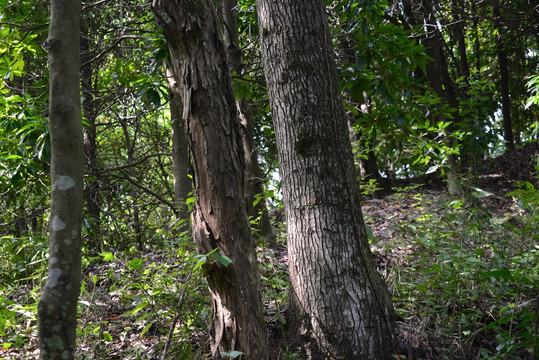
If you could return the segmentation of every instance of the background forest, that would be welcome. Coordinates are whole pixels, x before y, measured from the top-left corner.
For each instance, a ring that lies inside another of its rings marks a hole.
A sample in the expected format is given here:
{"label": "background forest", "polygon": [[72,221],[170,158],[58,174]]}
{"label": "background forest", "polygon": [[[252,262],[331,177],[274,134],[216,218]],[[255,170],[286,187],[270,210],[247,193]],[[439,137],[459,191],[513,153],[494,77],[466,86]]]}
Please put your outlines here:
{"label": "background forest", "polygon": [[[395,1],[326,1],[333,46],[363,201],[366,230],[378,271],[388,284],[397,317],[396,359],[537,359],[539,308],[539,194],[537,179],[539,168],[539,8],[534,0],[485,0]],[[181,122],[175,121],[183,111],[172,91],[168,45],[148,2],[135,0],[96,0],[82,4],[80,39],[80,75],[85,166],[82,229],[82,279],[76,357],[80,359],[208,359],[211,299],[201,268],[211,259],[227,264],[219,253],[199,254],[193,242],[190,214],[194,206],[192,165]],[[0,0],[0,203],[0,359],[37,359],[37,306],[47,274],[50,204],[49,78],[46,47],[50,14],[49,1]],[[261,55],[255,0],[214,1],[222,25],[235,96],[245,114],[242,124],[247,176],[251,180],[245,194],[261,272],[263,301],[271,359],[302,359],[286,329],[289,285],[286,227],[275,135]]]}

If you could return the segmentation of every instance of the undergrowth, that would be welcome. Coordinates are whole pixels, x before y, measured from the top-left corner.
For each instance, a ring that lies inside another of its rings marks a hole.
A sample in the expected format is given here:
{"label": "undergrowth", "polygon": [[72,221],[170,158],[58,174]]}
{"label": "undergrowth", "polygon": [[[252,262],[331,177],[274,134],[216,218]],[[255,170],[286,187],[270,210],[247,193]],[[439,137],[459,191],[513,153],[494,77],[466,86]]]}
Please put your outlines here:
{"label": "undergrowth", "polygon": [[[537,226],[539,222],[538,202],[539,193],[530,183],[522,183],[522,188],[508,195],[515,197],[515,207],[511,213],[500,215],[482,199],[492,195],[476,188],[463,200],[441,200],[436,204],[427,204],[422,195],[416,193],[415,214],[419,214],[414,220],[397,224],[399,236],[389,248],[412,243],[412,250],[404,258],[393,262],[388,277],[394,296],[395,308],[401,319],[398,340],[402,355],[398,358],[431,359],[535,359],[537,355],[537,321],[539,252]],[[437,208],[437,212],[432,211],[422,212],[424,206]]]}
{"label": "undergrowth", "polygon": [[[529,183],[521,183],[519,189],[510,194],[514,207],[502,214],[491,200],[495,196],[475,188],[463,199],[453,200],[443,196],[427,196],[415,188],[401,189],[386,199],[396,204],[405,200],[413,202],[407,214],[414,217],[392,222],[392,240],[381,245],[389,259],[383,272],[394,297],[394,306],[399,317],[397,343],[401,359],[533,359],[537,357],[537,338],[539,264],[538,227],[539,221],[539,192]],[[210,296],[199,267],[207,257],[197,255],[187,225],[162,233],[154,248],[142,254],[134,248],[123,251],[107,251],[96,257],[85,257],[79,311],[77,359],[161,359],[165,353],[167,359],[205,359],[209,357],[208,325],[211,314]],[[0,245],[0,359],[37,359],[36,306],[46,275],[46,239],[29,236],[25,238],[4,237]],[[279,359],[292,359],[296,355],[288,350],[285,335],[289,283],[285,250],[260,247],[259,252],[264,302],[270,341]],[[370,230],[372,245],[380,241]]]}

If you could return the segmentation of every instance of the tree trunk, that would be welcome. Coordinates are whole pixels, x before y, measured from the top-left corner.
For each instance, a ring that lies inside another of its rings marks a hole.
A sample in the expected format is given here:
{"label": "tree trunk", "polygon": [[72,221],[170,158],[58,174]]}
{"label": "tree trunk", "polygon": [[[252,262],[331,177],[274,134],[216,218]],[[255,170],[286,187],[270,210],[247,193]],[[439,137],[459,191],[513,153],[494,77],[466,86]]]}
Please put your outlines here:
{"label": "tree trunk", "polygon": [[217,261],[211,256],[203,268],[213,297],[213,311],[211,323],[212,353],[213,358],[221,358],[221,353],[236,350],[244,353],[244,359],[267,359],[267,340],[263,320],[260,293],[260,279],[254,243],[251,236],[244,195],[244,161],[239,121],[222,39],[221,27],[215,10],[210,0],[156,0],[153,4],[153,10],[168,42],[173,72],[183,106],[182,118],[186,121],[186,136],[192,154],[195,186],[196,208],[192,218],[194,237],[199,253],[205,254],[217,248],[217,258],[223,260],[222,255],[232,259],[232,264],[226,265],[226,261]]}
{"label": "tree trunk", "polygon": [[[134,239],[139,251],[142,251],[144,246],[143,241],[139,211],[138,196],[139,198],[138,191],[134,188],[128,192],[132,199],[131,207],[133,216],[133,221]],[[120,122],[125,140],[127,156],[127,164],[132,164],[135,162],[134,155],[136,135],[132,142],[127,123],[127,109],[124,108],[124,117],[120,118]],[[137,174],[134,166],[128,166],[127,175],[133,182],[136,182]]]}
{"label": "tree trunk", "polygon": [[93,55],[90,51],[89,41],[86,37],[89,30],[85,29],[85,34],[81,38],[81,61],[85,64],[81,68],[81,81],[83,101],[82,105],[84,116],[88,125],[83,130],[83,140],[85,156],[85,169],[90,176],[85,182],[85,189],[84,191],[89,220],[89,226],[88,230],[89,236],[88,250],[96,255],[101,249],[101,243],[98,241],[100,232],[100,222],[101,208],[99,202],[99,181],[98,176],[99,164],[97,155],[96,128],[96,111],[93,84],[92,85],[94,63],[88,61],[92,59]]}
{"label": "tree trunk", "polygon": [[500,89],[502,100],[502,110],[504,134],[504,139],[508,150],[514,149],[514,144],[512,128],[511,114],[509,92],[509,79],[507,55],[503,38],[503,31],[501,24],[501,17],[499,4],[497,0],[496,0],[493,6],[493,12],[495,28],[498,30],[497,45],[497,51],[500,73]]}
{"label": "tree trunk", "polygon": [[[427,78],[431,87],[438,95],[442,99],[442,103],[448,104],[453,108],[458,109],[459,105],[457,99],[455,85],[450,76],[446,59],[444,52],[444,40],[442,35],[438,28],[438,24],[435,15],[433,4],[429,1],[422,1],[422,8],[424,15],[424,20],[427,27],[427,32],[423,42],[426,48],[426,54],[434,59],[427,64]],[[459,181],[457,157],[453,154],[447,154],[447,163],[446,174],[449,193],[454,196],[460,196],[464,193]],[[448,128],[450,132],[454,131],[458,122],[458,115],[455,114],[453,122]],[[449,148],[455,146],[451,139],[446,139],[446,143]],[[441,114],[436,121],[447,121],[445,114]]]}
{"label": "tree trunk", "polygon": [[51,0],[51,19],[47,45],[50,68],[50,102],[49,113],[51,148],[51,204],[48,278],[38,305],[40,355],[40,359],[74,359],[77,318],[77,303],[80,290],[81,270],[81,219],[83,195],[83,180],[84,152],[82,134],[79,66],[79,28],[81,1],[73,0]]}
{"label": "tree trunk", "polygon": [[183,219],[187,218],[188,212],[188,207],[186,203],[187,198],[192,189],[192,181],[188,176],[190,169],[189,154],[187,142],[184,129],[185,123],[182,118],[183,108],[177,92],[176,84],[171,70],[165,67],[165,72],[167,77],[169,92],[169,98],[172,134],[172,156],[173,164],[174,192],[175,204],[177,207],[175,214],[176,219]]}
{"label": "tree trunk", "polygon": [[[276,236],[273,229],[268,212],[264,193],[263,178],[263,174],[258,161],[258,152],[255,147],[252,126],[249,116],[247,112],[248,105],[242,101],[238,101],[238,109],[241,126],[242,141],[245,158],[246,174],[246,186],[245,193],[247,210],[249,218],[256,219],[253,226],[258,235],[262,236],[268,246],[276,245]],[[253,206],[258,196],[261,196],[260,200]]]}
{"label": "tree trunk", "polygon": [[465,35],[465,22],[463,4],[456,0],[451,0],[451,10],[453,18],[455,36],[457,40],[459,57],[459,64],[458,68],[459,72],[459,76],[463,77],[466,85],[464,90],[467,91],[469,86],[470,69],[467,58],[467,49],[464,33]]}
{"label": "tree trunk", "polygon": [[[263,175],[258,160],[258,152],[255,146],[254,141],[252,123],[250,119],[248,105],[244,99],[239,99],[237,103],[240,121],[242,126],[241,131],[245,158],[247,183],[246,184],[246,195],[248,214],[251,219],[256,219],[253,226],[258,235],[262,236],[268,245],[275,245],[276,237],[270,219],[264,194]],[[222,15],[224,26],[224,40],[227,51],[227,62],[231,73],[240,74],[242,70],[241,53],[239,45],[239,40],[237,14],[236,8],[237,4],[237,0],[223,0],[222,4]],[[262,197],[253,205],[258,196]]]}
{"label": "tree trunk", "polygon": [[360,206],[359,193],[344,107],[342,102],[325,11],[325,2],[321,0],[300,1],[288,0],[258,0],[257,7],[262,42],[261,46],[280,161],[280,170],[288,231],[289,265],[292,288],[290,298],[291,334],[303,335],[308,342],[305,348],[306,357],[316,359],[391,359],[393,346],[393,309],[389,295],[380,276],[376,271],[367,240]]}

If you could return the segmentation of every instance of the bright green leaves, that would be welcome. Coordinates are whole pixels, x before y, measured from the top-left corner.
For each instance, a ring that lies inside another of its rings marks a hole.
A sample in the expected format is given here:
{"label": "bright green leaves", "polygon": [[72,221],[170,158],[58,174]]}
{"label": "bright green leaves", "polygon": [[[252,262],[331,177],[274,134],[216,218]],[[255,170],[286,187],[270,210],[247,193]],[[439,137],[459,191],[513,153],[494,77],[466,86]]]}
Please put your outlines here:
{"label": "bright green leaves", "polygon": [[217,248],[213,250],[206,256],[210,256],[221,264],[226,267],[234,262],[232,260],[227,256],[219,253],[218,249]]}
{"label": "bright green leaves", "polygon": [[527,89],[530,95],[526,103],[525,108],[525,109],[529,109],[532,105],[536,105],[536,107],[539,103],[539,75],[533,75],[535,76],[530,76],[528,79],[527,85]]}
{"label": "bright green leaves", "polygon": [[46,106],[44,102],[34,99],[27,93],[25,96],[14,95],[0,99],[0,183],[6,188],[20,188],[30,178],[40,177],[43,172],[43,165],[50,162],[50,148],[48,123],[42,115]]}

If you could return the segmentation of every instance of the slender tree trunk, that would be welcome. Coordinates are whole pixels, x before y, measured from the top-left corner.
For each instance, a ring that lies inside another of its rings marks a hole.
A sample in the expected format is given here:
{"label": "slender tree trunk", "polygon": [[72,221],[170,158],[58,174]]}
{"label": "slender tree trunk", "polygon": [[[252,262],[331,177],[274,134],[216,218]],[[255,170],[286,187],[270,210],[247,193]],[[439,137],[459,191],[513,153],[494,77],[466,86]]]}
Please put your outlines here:
{"label": "slender tree trunk", "polygon": [[[374,143],[376,139],[375,131],[370,131],[367,128],[360,132],[356,131],[356,126],[360,123],[362,114],[371,114],[371,100],[369,95],[363,91],[364,104],[361,104],[361,114],[354,119],[349,116],[349,127],[351,131],[351,141],[358,146],[361,153],[366,155],[366,158],[362,156],[357,161],[359,168],[359,175],[371,179],[375,179],[378,185],[382,185],[384,188],[390,183],[382,180],[378,167],[376,155],[374,149]],[[345,31],[342,35],[342,49],[338,60],[348,63],[354,63],[357,61],[353,43],[347,39]],[[343,93],[349,102],[355,102],[347,93]]]}
{"label": "slender tree trunk", "polygon": [[307,342],[306,357],[316,359],[391,359],[393,346],[393,309],[389,295],[380,276],[376,271],[367,240],[360,205],[360,200],[345,112],[341,97],[323,0],[298,1],[294,0],[258,0],[257,7],[261,38],[261,46],[280,161],[280,170],[288,231],[289,263],[291,283],[290,308],[291,334],[302,335]]}
{"label": "slender tree trunk", "polygon": [[470,0],[470,4],[472,12],[473,20],[473,29],[474,37],[473,46],[475,58],[475,70],[479,76],[481,72],[481,48],[479,30],[479,23],[480,17],[478,14],[477,9],[476,0]]}
{"label": "slender tree trunk", "polygon": [[212,353],[213,358],[220,358],[222,352],[236,350],[244,353],[243,359],[267,359],[267,340],[263,320],[260,293],[260,279],[254,243],[251,236],[244,195],[244,156],[242,152],[242,141],[234,96],[217,14],[210,0],[162,0],[153,2],[154,12],[167,40],[171,57],[172,69],[183,105],[182,117],[186,122],[186,136],[192,154],[195,186],[196,208],[192,218],[194,237],[199,253],[204,254],[216,249],[219,255],[232,259],[232,264],[227,265],[210,257],[204,267],[205,274],[213,299],[213,311],[211,323]]}
{"label": "slender tree trunk", "polygon": [[[376,155],[374,150],[374,146],[376,139],[376,128],[375,128],[369,132],[367,128],[364,134],[358,134],[358,140],[363,151],[366,151],[366,159],[362,157],[360,160],[363,168],[365,172],[364,176],[369,177],[366,179],[375,179],[378,185],[388,189],[389,182],[384,182],[380,174],[378,167]],[[371,114],[371,98],[365,91],[364,94],[365,103],[361,107],[362,113]],[[371,136],[367,136],[368,133]]]}
{"label": "slender tree trunk", "polygon": [[[246,188],[245,193],[247,204],[246,203],[249,218],[257,220],[253,226],[257,232],[258,235],[262,236],[268,245],[276,245],[276,237],[270,219],[267,208],[267,204],[265,199],[263,181],[263,174],[258,161],[258,152],[255,147],[253,134],[252,125],[247,112],[248,105],[242,101],[238,101],[238,108],[241,127],[243,149],[245,157],[246,173]],[[261,196],[260,200],[253,206],[258,196]]]}
{"label": "slender tree trunk", "polygon": [[177,209],[175,216],[177,220],[188,217],[188,207],[186,203],[187,198],[192,189],[192,181],[188,176],[190,169],[190,163],[187,140],[185,136],[185,122],[182,118],[183,108],[177,92],[176,84],[171,70],[165,67],[165,71],[167,78],[169,90],[169,99],[171,120],[172,138],[172,158],[173,162],[174,192],[175,202]]}
{"label": "slender tree trunk", "polygon": [[81,117],[79,63],[79,28],[81,1],[73,0],[51,0],[51,20],[47,44],[50,72],[50,101],[49,114],[51,145],[51,204],[48,278],[38,305],[40,359],[74,359],[77,318],[77,303],[80,291],[81,269],[81,219],[83,195],[83,178],[84,156]]}
{"label": "slender tree trunk", "polygon": [[[244,99],[240,99],[237,103],[240,121],[242,126],[241,130],[245,158],[247,182],[246,183],[246,197],[248,214],[251,219],[258,219],[253,226],[257,232],[257,234],[262,236],[268,244],[275,244],[276,237],[270,219],[264,194],[263,175],[258,160],[258,152],[254,144],[254,140],[252,123],[249,116],[249,107]],[[239,45],[239,40],[237,14],[236,8],[237,4],[237,0],[222,0],[222,9],[224,28],[224,41],[227,52],[227,62],[231,73],[240,74],[242,70],[241,55],[241,51]],[[258,196],[263,196],[254,204]]]}
{"label": "slender tree trunk", "polygon": [[[143,241],[142,237],[140,217],[139,213],[138,196],[138,192],[134,187],[129,193],[132,199],[132,204],[133,224],[135,243],[137,244],[139,252],[143,250]],[[135,162],[134,157],[134,144],[136,139],[131,140],[131,139],[127,125],[127,112],[125,109],[124,114],[124,118],[120,118],[120,123],[123,131],[126,145],[127,157],[127,163],[132,164]],[[136,181],[136,171],[134,166],[130,166],[128,169],[128,176],[134,181]]]}
{"label": "slender tree trunk", "polygon": [[[438,24],[435,16],[433,3],[429,1],[422,1],[422,8],[424,15],[424,20],[427,26],[427,33],[424,40],[424,44],[428,55],[434,59],[427,66],[427,78],[431,86],[441,99],[443,103],[446,103],[457,110],[459,105],[457,99],[455,85],[450,76],[446,59],[444,52],[444,40],[442,35],[438,28]],[[458,174],[458,165],[456,155],[452,154],[447,154],[447,167],[446,172],[448,191],[452,196],[460,196],[464,193],[460,184]],[[459,120],[456,114],[452,124],[448,127],[449,131],[454,131]],[[455,146],[452,139],[446,139],[447,146],[451,148]],[[438,117],[438,121],[447,121],[447,117],[443,114]]]}
{"label": "slender tree trunk", "polygon": [[466,84],[465,92],[468,90],[469,84],[470,69],[467,58],[466,43],[464,34],[465,24],[464,16],[464,11],[462,3],[460,0],[451,0],[451,9],[453,17],[454,28],[455,36],[457,40],[458,49],[459,57],[459,76],[463,77]]}
{"label": "slender tree trunk", "polygon": [[100,232],[100,222],[101,208],[99,202],[99,181],[98,176],[99,164],[97,155],[96,128],[96,111],[93,84],[93,63],[89,62],[93,55],[90,51],[89,40],[86,38],[88,31],[87,28],[81,38],[81,61],[86,64],[81,68],[81,81],[83,101],[82,105],[85,119],[88,125],[83,130],[83,140],[85,155],[85,169],[91,177],[85,181],[85,199],[90,225],[88,230],[89,236],[88,250],[96,253],[101,250],[101,243],[98,241]]}
{"label": "slender tree trunk", "polygon": [[509,93],[509,78],[507,54],[502,34],[504,30],[502,29],[501,22],[500,6],[497,0],[496,0],[493,6],[494,25],[498,31],[497,44],[497,51],[500,73],[500,89],[502,100],[502,110],[504,134],[504,138],[507,148],[510,150],[514,149],[514,145],[511,115],[511,109]]}

